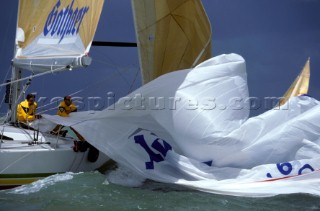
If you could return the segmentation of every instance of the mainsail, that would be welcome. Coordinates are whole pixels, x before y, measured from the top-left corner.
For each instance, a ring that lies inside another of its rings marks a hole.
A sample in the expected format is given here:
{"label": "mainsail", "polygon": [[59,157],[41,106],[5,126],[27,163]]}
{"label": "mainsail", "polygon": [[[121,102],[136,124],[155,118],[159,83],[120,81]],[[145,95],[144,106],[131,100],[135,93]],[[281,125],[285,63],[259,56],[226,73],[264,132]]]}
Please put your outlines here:
{"label": "mainsail", "polygon": [[301,72],[297,77],[290,87],[279,102],[279,106],[280,106],[286,103],[290,97],[302,95],[308,93],[309,82],[310,76],[310,57],[305,64],[305,65]]}
{"label": "mainsail", "polygon": [[102,9],[104,0],[94,0],[90,1],[84,0],[56,0],[52,1],[34,0],[20,0],[19,4],[19,8],[16,39],[17,49],[13,62],[15,67],[26,69],[37,72],[52,71],[56,69],[73,68],[81,66],[86,66],[90,64],[91,60],[87,55],[89,51],[97,26]]}
{"label": "mainsail", "polygon": [[190,68],[211,57],[211,28],[210,23],[200,0],[162,0],[158,1],[152,0],[132,0],[132,3],[140,57],[140,63],[144,84],[159,76],[174,70]]}

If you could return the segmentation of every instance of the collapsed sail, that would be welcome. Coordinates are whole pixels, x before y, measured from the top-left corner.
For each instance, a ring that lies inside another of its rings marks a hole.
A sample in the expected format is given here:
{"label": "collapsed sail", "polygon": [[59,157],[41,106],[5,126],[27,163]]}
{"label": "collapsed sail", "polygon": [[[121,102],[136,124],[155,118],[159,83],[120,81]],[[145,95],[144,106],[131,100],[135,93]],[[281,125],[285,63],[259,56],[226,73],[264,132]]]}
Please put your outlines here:
{"label": "collapsed sail", "polygon": [[140,63],[144,84],[163,74],[176,70],[190,68],[211,57],[211,26],[205,11],[200,0],[149,0],[132,0],[132,2],[140,60]]}
{"label": "collapsed sail", "polygon": [[52,1],[34,0],[19,0],[19,6],[16,38],[17,50],[13,62],[14,66],[33,71],[52,71],[57,69],[72,68],[89,65],[91,60],[87,55],[89,51],[97,26],[103,6],[104,0],[56,0]]}
{"label": "collapsed sail", "polygon": [[202,63],[193,69],[178,71],[163,75],[138,89],[103,111],[78,112],[71,114],[69,118],[43,115],[44,119],[48,119],[58,124],[69,125],[76,129],[90,143],[121,165],[127,167],[146,178],[162,182],[178,184],[204,191],[214,193],[242,196],[258,197],[292,193],[307,193],[320,195],[320,102],[307,96],[294,97],[290,99],[290,107],[286,109],[274,109],[257,116],[248,119],[249,106],[245,62],[240,55],[231,54],[218,56]]}
{"label": "collapsed sail", "polygon": [[304,67],[301,72],[297,77],[293,83],[284,95],[282,99],[279,102],[279,106],[280,106],[286,103],[290,97],[302,95],[308,93],[309,82],[310,78],[310,59],[308,59]]}

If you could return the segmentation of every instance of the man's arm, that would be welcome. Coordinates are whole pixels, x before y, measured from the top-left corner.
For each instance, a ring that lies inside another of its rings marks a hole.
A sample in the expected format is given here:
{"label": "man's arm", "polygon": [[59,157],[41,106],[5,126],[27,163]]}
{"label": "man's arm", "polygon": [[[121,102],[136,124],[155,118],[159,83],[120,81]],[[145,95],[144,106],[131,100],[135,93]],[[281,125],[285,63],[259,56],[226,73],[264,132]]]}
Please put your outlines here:
{"label": "man's arm", "polygon": [[75,104],[71,104],[70,106],[71,110],[71,112],[77,112],[77,108]]}
{"label": "man's arm", "polygon": [[20,104],[18,104],[17,109],[17,119],[20,121],[25,121],[27,120],[27,116],[26,112],[25,112]]}

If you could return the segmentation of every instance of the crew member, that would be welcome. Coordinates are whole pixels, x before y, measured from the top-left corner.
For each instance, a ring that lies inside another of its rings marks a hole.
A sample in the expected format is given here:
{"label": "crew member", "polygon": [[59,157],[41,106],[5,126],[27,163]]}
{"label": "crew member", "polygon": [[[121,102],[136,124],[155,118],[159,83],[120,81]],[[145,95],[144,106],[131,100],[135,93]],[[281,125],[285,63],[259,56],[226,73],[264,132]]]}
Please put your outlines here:
{"label": "crew member", "polygon": [[[85,152],[89,147],[88,157],[88,161],[93,162],[94,162],[98,159],[99,155],[99,150],[98,150],[93,146],[88,143],[82,135],[77,132],[74,128],[70,127],[70,130],[72,130],[80,141],[74,141],[73,151],[78,152],[78,151]],[[60,103],[58,108],[57,115],[64,117],[68,117],[71,112],[75,112],[77,111],[77,107],[73,104],[70,96],[65,96],[63,101]],[[51,132],[51,134],[58,134],[64,136],[66,136],[67,130],[60,130],[65,126],[59,125],[57,125]]]}
{"label": "crew member", "polygon": [[[63,101],[59,104],[58,108],[57,115],[64,117],[68,117],[71,112],[76,112],[77,110],[77,108],[75,104],[73,104],[70,96],[65,96]],[[60,130],[65,126],[59,125],[57,125],[51,132],[51,134],[57,135],[58,134],[64,137],[66,136],[67,130]],[[78,132],[71,127],[70,128],[76,135],[79,139],[79,140],[84,142],[85,140]]]}
{"label": "crew member", "polygon": [[26,97],[25,101],[21,102],[17,107],[17,120],[20,122],[26,123],[31,122],[37,118],[39,117],[36,114],[37,103],[35,101],[35,96],[32,94],[28,94]]}
{"label": "crew member", "polygon": [[63,101],[59,104],[57,115],[64,117],[70,116],[68,115],[72,112],[76,112],[77,111],[77,107],[73,104],[70,96],[65,96]]}

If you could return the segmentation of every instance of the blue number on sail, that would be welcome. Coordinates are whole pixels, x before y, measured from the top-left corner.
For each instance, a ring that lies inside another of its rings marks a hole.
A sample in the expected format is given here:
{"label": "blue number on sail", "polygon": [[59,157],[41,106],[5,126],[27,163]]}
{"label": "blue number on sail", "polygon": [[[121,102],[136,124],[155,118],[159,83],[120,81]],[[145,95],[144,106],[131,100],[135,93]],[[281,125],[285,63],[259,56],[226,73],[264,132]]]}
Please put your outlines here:
{"label": "blue number on sail", "polygon": [[[172,148],[170,144],[169,144],[165,141],[161,139],[157,138],[155,139],[151,145],[151,147],[159,152],[160,153],[155,153],[148,145],[143,135],[136,135],[138,136],[134,136],[135,143],[139,144],[148,154],[150,159],[150,161],[146,162],[145,161],[146,169],[154,169],[154,162],[159,162],[164,161],[164,159],[166,156],[168,151],[173,149]],[[160,143],[160,139],[161,140],[163,144]]]}
{"label": "blue number on sail", "polygon": [[[277,168],[281,174],[285,175],[289,175],[292,172],[293,168],[291,163],[287,162],[285,163],[280,163],[276,164]],[[298,171],[298,175],[301,175],[302,174],[304,170],[309,169],[310,171],[314,171],[314,169],[310,164],[306,164],[302,166]],[[272,178],[272,175],[269,173],[268,173],[265,175],[269,178]]]}
{"label": "blue number on sail", "polygon": [[299,169],[298,174],[301,175],[303,170],[308,169],[312,171],[314,171],[314,170],[311,165],[307,164],[306,164],[301,168]]}
{"label": "blue number on sail", "polygon": [[[279,172],[284,175],[289,175],[292,171],[293,168],[292,165],[288,162],[284,163],[277,163],[276,165]],[[269,173],[268,173],[265,175],[269,178],[272,178],[272,175]]]}
{"label": "blue number on sail", "polygon": [[282,173],[284,175],[289,175],[292,171],[293,168],[291,164],[287,162],[285,163],[281,163],[283,164],[279,163],[278,162],[277,167],[281,174]]}

